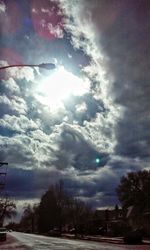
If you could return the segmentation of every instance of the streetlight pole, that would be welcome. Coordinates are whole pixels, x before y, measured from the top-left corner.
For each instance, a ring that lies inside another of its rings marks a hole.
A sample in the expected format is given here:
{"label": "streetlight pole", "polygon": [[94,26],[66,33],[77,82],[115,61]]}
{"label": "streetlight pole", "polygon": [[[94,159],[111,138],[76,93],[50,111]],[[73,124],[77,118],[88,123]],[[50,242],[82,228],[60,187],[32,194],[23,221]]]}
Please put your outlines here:
{"label": "streetlight pole", "polygon": [[48,70],[52,70],[56,68],[56,65],[52,63],[42,63],[40,64],[17,64],[4,66],[0,67],[0,70],[3,70],[8,68],[21,67],[30,67],[34,68],[35,67],[42,68]]}
{"label": "streetlight pole", "polygon": [[[5,185],[6,177],[7,174],[6,171],[2,170],[4,171],[0,171],[0,177],[2,176],[4,179],[0,178],[0,187],[0,191],[4,189]],[[4,166],[7,166],[9,164],[6,162],[0,162],[0,168]]]}

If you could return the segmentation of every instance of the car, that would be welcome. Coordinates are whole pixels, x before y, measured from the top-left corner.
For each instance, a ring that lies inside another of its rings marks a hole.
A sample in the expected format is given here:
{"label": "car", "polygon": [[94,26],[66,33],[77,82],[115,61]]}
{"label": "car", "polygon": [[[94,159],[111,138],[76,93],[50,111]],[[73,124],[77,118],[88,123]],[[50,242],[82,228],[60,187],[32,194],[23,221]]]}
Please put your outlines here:
{"label": "car", "polygon": [[55,228],[51,230],[48,232],[49,237],[50,236],[55,237],[60,237],[61,235],[61,233],[59,229]]}
{"label": "car", "polygon": [[76,229],[75,228],[71,228],[69,231],[70,234],[75,234],[76,233]]}
{"label": "car", "polygon": [[0,228],[0,241],[6,241],[7,236],[7,232],[6,228]]}

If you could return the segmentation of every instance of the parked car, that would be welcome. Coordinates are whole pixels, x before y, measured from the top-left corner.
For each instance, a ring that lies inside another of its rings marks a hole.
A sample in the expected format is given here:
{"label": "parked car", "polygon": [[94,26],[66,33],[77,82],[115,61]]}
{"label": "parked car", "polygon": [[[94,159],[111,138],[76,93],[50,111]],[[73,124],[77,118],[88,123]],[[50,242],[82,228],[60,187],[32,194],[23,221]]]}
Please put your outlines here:
{"label": "parked car", "polygon": [[54,229],[49,231],[48,234],[49,236],[56,237],[60,237],[61,235],[61,233],[59,229],[55,228]]}
{"label": "parked car", "polygon": [[69,231],[70,234],[75,234],[76,233],[76,229],[75,228],[71,228]]}
{"label": "parked car", "polygon": [[7,232],[6,228],[0,228],[0,241],[6,241]]}

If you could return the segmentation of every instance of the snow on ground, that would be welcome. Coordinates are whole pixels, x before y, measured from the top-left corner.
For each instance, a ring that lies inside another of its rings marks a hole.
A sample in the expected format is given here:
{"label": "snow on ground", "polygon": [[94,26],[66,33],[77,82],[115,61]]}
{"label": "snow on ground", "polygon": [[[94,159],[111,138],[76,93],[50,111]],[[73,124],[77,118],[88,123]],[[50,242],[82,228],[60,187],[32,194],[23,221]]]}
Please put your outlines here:
{"label": "snow on ground", "polygon": [[7,241],[5,242],[0,242],[0,250],[16,250],[14,249],[21,250],[125,250],[129,249],[138,250],[149,250],[150,246],[149,245],[129,246],[125,245],[111,244],[99,242],[92,242],[76,240],[70,240],[66,239],[49,237],[36,235],[32,234],[29,234],[14,232],[8,234]]}

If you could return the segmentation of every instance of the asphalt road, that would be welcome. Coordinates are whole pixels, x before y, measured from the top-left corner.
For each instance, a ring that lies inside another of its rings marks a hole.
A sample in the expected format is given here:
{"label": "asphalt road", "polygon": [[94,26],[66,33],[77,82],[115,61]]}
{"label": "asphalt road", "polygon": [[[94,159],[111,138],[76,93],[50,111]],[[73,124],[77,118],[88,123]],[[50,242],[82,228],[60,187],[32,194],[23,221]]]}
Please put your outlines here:
{"label": "asphalt road", "polygon": [[148,250],[150,249],[150,245],[129,246],[125,245],[112,244],[100,242],[92,242],[76,240],[70,240],[66,239],[49,237],[30,234],[19,233],[17,232],[13,232],[9,234],[8,233],[7,241],[5,242],[0,242],[0,250],[16,250],[14,249],[21,250],[72,250],[122,250],[126,249],[143,250]]}

